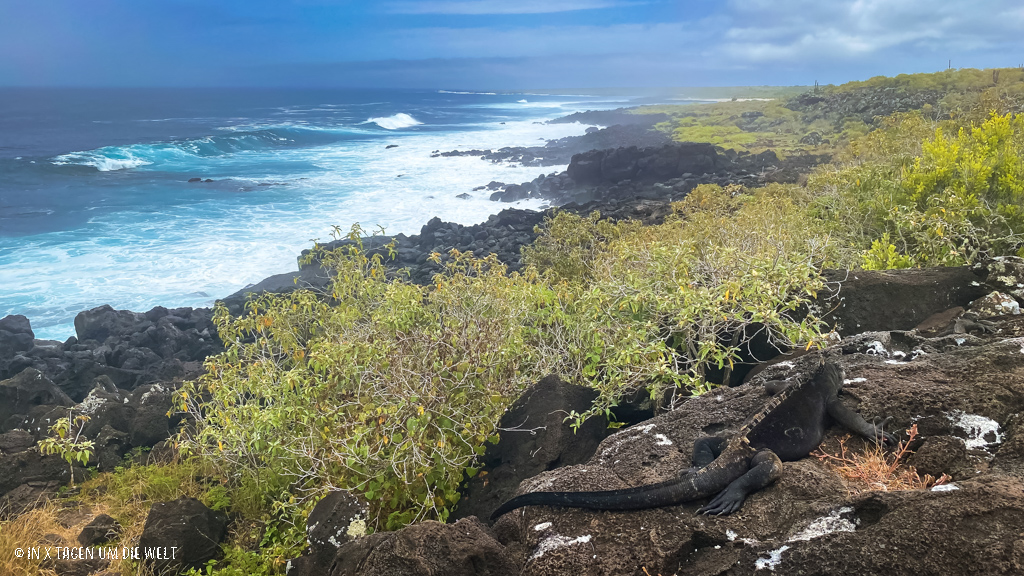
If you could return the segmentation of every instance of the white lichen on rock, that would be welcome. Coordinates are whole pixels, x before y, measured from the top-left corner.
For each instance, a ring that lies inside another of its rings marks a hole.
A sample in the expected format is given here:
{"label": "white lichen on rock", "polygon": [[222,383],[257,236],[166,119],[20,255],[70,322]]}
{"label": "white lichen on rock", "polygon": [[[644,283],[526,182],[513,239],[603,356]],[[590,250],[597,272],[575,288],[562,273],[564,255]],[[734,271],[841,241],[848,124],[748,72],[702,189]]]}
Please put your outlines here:
{"label": "white lichen on rock", "polygon": [[661,434],[656,434],[654,438],[658,441],[654,444],[661,446],[669,446],[673,444],[671,440],[668,439],[665,435]]}
{"label": "white lichen on rock", "polygon": [[843,507],[833,511],[828,515],[814,520],[802,530],[789,538],[788,542],[806,541],[833,533],[840,532],[852,532],[856,530],[856,521],[842,517],[853,512],[853,508],[849,507]]}
{"label": "white lichen on rock", "polygon": [[978,299],[971,303],[970,310],[975,313],[981,318],[1009,315],[1018,315],[1021,313],[1020,306],[1016,299],[1012,296],[998,291],[994,291],[983,297]]}
{"label": "white lichen on rock", "polygon": [[781,557],[782,553],[790,548],[788,545],[784,545],[775,550],[768,551],[769,558],[759,558],[755,563],[755,568],[758,570],[762,570],[767,569],[774,572],[776,566],[781,562]]}
{"label": "white lichen on rock", "polygon": [[139,405],[145,405],[150,397],[154,394],[161,394],[165,392],[165,388],[159,384],[155,384],[146,392],[142,395],[139,401]]}
{"label": "white lichen on rock", "polygon": [[862,377],[857,377],[859,378],[848,379],[844,380],[844,385],[849,384],[862,382],[866,382],[867,380],[866,378]]}
{"label": "white lichen on rock", "polygon": [[85,415],[92,415],[107,401],[96,394],[97,389],[93,389],[89,394],[78,406],[78,411]]}
{"label": "white lichen on rock", "polygon": [[548,552],[561,548],[567,547],[576,544],[582,544],[589,543],[592,537],[591,535],[581,536],[574,538],[558,535],[551,535],[540,541],[537,548],[527,561],[532,561],[541,557]]}
{"label": "white lichen on rock", "polygon": [[547,529],[551,527],[553,523],[549,522],[544,522],[532,527],[536,531],[542,531]]}
{"label": "white lichen on rock", "polygon": [[865,352],[867,354],[882,356],[888,356],[888,352],[883,343],[879,340],[875,340],[868,343]]}
{"label": "white lichen on rock", "polygon": [[[1003,439],[999,424],[990,418],[975,414],[970,414],[960,411],[954,411],[946,415],[954,425],[963,430],[967,436],[965,443],[968,449],[985,449],[988,445],[1000,444]],[[985,438],[992,437],[991,441]]]}
{"label": "white lichen on rock", "polygon": [[955,484],[944,484],[933,486],[930,491],[937,492],[948,492],[955,491],[961,489]]}
{"label": "white lichen on rock", "polygon": [[350,523],[347,528],[346,533],[349,537],[354,538],[365,536],[367,532],[366,520],[361,517],[355,517]]}

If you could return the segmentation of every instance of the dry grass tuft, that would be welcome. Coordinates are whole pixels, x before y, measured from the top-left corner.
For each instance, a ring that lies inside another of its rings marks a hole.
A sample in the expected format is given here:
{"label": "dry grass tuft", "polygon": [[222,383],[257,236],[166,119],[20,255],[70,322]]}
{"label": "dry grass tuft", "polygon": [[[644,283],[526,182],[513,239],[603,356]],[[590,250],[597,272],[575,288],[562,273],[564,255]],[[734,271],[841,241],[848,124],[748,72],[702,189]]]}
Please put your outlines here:
{"label": "dry grass tuft", "polygon": [[[99,514],[109,514],[119,521],[123,530],[119,539],[110,545],[120,547],[134,547],[138,541],[151,505],[155,502],[172,500],[180,496],[203,498],[207,488],[199,479],[200,475],[198,468],[180,463],[128,467],[113,473],[103,473],[81,484],[78,494],[69,499],[55,498],[32,510],[0,522],[0,576],[56,576],[55,572],[41,559],[17,558],[16,549],[37,546],[78,546],[77,537],[86,524]],[[106,571],[127,576],[152,576],[147,566],[121,558],[112,561]],[[0,509],[0,518],[4,518],[4,510]]]}
{"label": "dry grass tuft", "polygon": [[831,454],[820,449],[812,454],[848,481],[855,493],[872,490],[889,491],[926,489],[943,484],[951,478],[944,473],[938,480],[927,474],[921,477],[913,466],[906,465],[902,460],[911,453],[909,446],[919,434],[915,423],[907,432],[909,439],[901,442],[892,453],[886,453],[879,444],[862,452],[851,452],[845,444],[849,436],[839,440],[839,453]]}
{"label": "dry grass tuft", "polygon": [[[36,508],[4,521],[0,522],[0,574],[7,576],[55,576],[55,571],[45,566],[44,559],[24,557],[18,557],[15,550],[35,547],[78,546],[76,539],[83,527],[94,517],[90,514],[69,514],[72,510],[63,507],[52,499]],[[0,516],[4,516],[4,511],[0,509]]]}

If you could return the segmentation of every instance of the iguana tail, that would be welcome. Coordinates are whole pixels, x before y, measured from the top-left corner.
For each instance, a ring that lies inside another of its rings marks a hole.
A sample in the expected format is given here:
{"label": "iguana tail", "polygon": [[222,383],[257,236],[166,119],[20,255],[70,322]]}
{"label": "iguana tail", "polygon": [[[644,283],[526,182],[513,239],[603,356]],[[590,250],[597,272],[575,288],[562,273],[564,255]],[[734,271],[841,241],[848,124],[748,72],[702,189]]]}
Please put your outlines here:
{"label": "iguana tail", "polygon": [[728,450],[709,465],[693,473],[660,483],[619,490],[584,492],[532,492],[512,498],[496,509],[491,516],[492,521],[512,510],[525,506],[538,505],[558,506],[602,510],[631,510],[652,508],[682,503],[707,497],[719,493],[748,470],[752,450],[749,454],[737,453],[730,454]]}

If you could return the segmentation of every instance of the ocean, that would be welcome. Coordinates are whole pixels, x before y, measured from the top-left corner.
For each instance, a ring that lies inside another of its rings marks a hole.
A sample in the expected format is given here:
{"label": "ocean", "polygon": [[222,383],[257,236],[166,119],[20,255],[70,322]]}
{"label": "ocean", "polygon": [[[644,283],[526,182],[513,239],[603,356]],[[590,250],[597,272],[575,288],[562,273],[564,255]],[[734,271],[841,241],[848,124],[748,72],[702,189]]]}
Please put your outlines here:
{"label": "ocean", "polygon": [[[221,89],[0,89],[0,316],[19,314],[29,317],[37,338],[64,340],[73,335],[75,314],[102,304],[143,312],[153,307],[202,307],[270,275],[297,269],[296,256],[316,239],[328,240],[334,224],[346,231],[356,221],[368,230],[383,227],[387,233],[415,233],[433,216],[464,224],[478,223],[509,205],[489,201],[490,192],[471,190],[494,180],[516,184],[565,167],[527,168],[466,157],[430,157],[433,151],[541,145],[543,140],[583,134],[585,125],[543,123],[579,110],[612,108],[632,104],[629,99],[581,95],[508,94],[434,91],[340,91]],[[518,202],[517,207],[541,208],[539,200]]]}

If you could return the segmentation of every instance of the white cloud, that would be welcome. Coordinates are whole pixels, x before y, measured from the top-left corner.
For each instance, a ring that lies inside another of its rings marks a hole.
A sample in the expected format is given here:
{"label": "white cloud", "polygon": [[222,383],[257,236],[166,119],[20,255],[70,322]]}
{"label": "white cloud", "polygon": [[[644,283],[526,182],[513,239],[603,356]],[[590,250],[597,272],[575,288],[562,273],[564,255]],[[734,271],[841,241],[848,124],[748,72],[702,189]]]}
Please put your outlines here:
{"label": "white cloud", "polygon": [[488,15],[511,14],[540,14],[609,8],[638,3],[615,0],[438,0],[393,2],[388,8],[391,13],[411,14]]}
{"label": "white cloud", "polygon": [[1002,47],[1020,45],[1020,27],[1024,14],[1016,0],[950,0],[943,2],[928,0],[843,0],[828,2],[805,0],[731,0],[728,4],[728,16],[733,22],[723,33],[723,51],[731,59],[753,63],[780,62],[848,61],[876,57],[888,54],[898,57],[910,52],[956,58],[968,52],[994,51]]}

